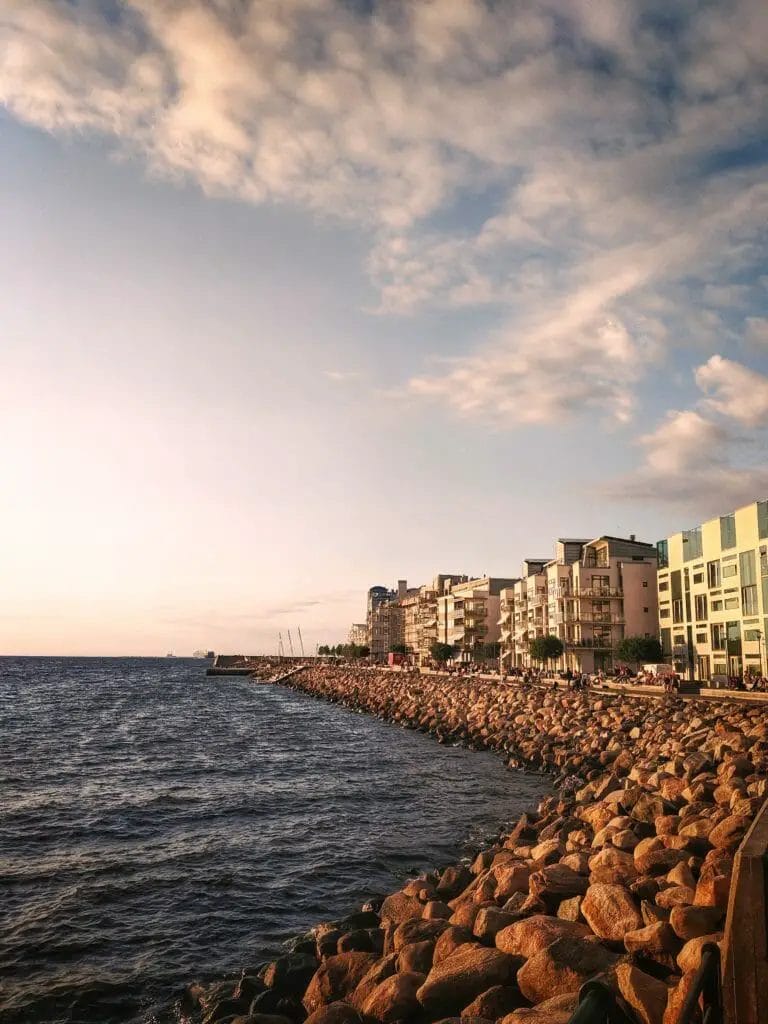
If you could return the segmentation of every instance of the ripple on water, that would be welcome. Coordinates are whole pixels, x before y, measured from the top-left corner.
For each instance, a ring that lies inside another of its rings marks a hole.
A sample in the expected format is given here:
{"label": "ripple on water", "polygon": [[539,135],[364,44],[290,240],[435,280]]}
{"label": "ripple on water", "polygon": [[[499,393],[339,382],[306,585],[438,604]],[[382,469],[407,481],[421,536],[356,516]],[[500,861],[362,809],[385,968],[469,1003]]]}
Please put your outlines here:
{"label": "ripple on water", "polygon": [[5,659],[0,659],[0,778],[4,809],[0,822],[0,885],[4,894],[0,921],[0,972],[5,992],[0,1024],[60,1024],[168,1021],[179,989],[193,977],[213,977],[274,956],[286,938],[394,888],[407,873],[454,859],[532,803],[546,788],[545,780],[507,772],[496,757],[438,745],[429,738],[281,688],[255,685],[243,679],[205,678],[204,663],[179,659]]}

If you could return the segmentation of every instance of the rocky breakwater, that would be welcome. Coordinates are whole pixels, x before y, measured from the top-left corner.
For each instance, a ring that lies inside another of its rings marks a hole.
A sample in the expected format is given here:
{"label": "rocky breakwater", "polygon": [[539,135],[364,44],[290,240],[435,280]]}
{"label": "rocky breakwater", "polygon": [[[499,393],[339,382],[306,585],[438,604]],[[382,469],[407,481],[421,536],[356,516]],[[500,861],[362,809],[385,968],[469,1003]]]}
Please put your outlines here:
{"label": "rocky breakwater", "polygon": [[565,693],[466,679],[314,666],[289,681],[288,685],[435,735],[442,740],[498,750],[514,765],[552,771],[556,790],[469,865],[453,865],[407,882],[402,889],[340,921],[321,924],[276,961],[209,989],[191,988],[185,1006],[208,1024],[392,1024],[396,1021],[525,1024],[566,1024],[576,1006],[580,985],[596,976],[613,988],[637,1024],[674,1024],[699,962],[702,944],[722,938],[734,853],[764,799],[768,785],[768,721],[762,706]]}

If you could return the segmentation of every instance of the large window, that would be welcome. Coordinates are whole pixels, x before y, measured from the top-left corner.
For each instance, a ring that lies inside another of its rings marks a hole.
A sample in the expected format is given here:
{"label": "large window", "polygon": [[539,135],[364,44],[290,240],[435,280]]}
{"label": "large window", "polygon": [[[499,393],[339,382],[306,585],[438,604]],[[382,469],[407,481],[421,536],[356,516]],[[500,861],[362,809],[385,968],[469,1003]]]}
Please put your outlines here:
{"label": "large window", "polygon": [[723,550],[735,547],[737,543],[735,515],[731,515],[720,517],[721,547]]}
{"label": "large window", "polygon": [[757,502],[758,535],[762,539],[768,537],[768,500]]}
{"label": "large window", "polygon": [[683,549],[683,561],[690,561],[696,558],[700,558],[702,554],[702,544],[701,527],[691,530],[683,531],[682,539]]}
{"label": "large window", "polygon": [[673,623],[679,623],[683,622],[683,603],[681,599],[677,599],[672,602],[673,616]]}
{"label": "large window", "polygon": [[757,584],[752,584],[742,588],[742,614],[745,616],[755,616],[759,613]]}
{"label": "large window", "polygon": [[669,590],[669,584],[668,580],[664,580],[666,581],[659,582],[658,587],[659,592],[664,592]]}
{"label": "large window", "polygon": [[736,576],[738,572],[737,564],[735,562],[723,565],[721,571],[722,578],[728,578]]}
{"label": "large window", "polygon": [[708,586],[711,588],[718,588],[721,584],[721,568],[719,560],[707,562],[707,572]]}
{"label": "large window", "polygon": [[697,621],[702,621],[707,619],[707,595],[695,595],[695,616]]}
{"label": "large window", "polygon": [[662,540],[657,542],[657,548],[658,568],[667,568],[669,563],[668,556],[668,540]]}
{"label": "large window", "polygon": [[715,651],[725,650],[726,634],[726,627],[724,623],[719,623],[711,625],[711,639],[712,649]]}

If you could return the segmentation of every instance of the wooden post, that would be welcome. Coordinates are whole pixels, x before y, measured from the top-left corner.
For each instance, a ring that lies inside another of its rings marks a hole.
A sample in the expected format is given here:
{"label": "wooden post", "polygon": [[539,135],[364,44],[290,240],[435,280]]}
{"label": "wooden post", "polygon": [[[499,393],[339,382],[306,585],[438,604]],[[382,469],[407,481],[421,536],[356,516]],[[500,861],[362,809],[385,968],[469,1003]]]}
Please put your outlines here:
{"label": "wooden post", "polygon": [[723,991],[725,1024],[768,1024],[768,816],[768,799],[758,813],[735,856],[723,944]]}

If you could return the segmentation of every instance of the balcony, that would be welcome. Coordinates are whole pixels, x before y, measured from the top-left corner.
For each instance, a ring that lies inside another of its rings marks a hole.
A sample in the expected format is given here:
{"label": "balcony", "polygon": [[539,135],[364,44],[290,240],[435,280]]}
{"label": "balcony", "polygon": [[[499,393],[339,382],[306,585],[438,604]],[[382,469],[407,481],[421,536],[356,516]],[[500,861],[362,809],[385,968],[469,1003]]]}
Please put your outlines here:
{"label": "balcony", "polygon": [[611,588],[597,587],[599,588],[583,588],[575,589],[573,593],[577,597],[590,599],[623,598],[623,590]]}
{"label": "balcony", "polygon": [[566,617],[569,622],[592,624],[625,624],[625,616],[618,614],[592,615],[580,612]]}
{"label": "balcony", "polygon": [[565,641],[566,648],[583,649],[612,650],[614,646],[608,638],[583,638]]}

